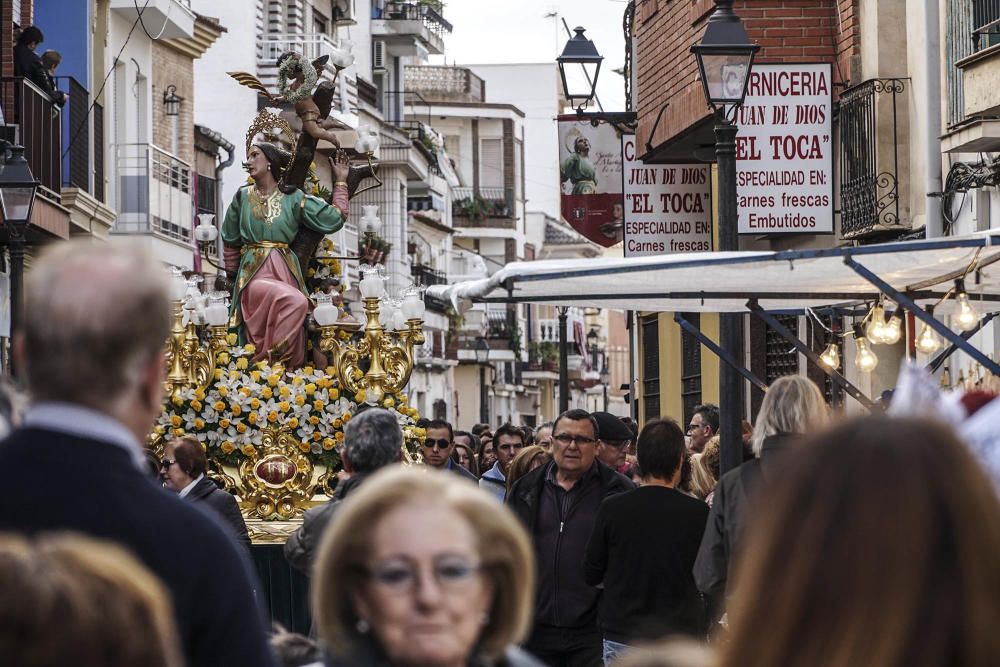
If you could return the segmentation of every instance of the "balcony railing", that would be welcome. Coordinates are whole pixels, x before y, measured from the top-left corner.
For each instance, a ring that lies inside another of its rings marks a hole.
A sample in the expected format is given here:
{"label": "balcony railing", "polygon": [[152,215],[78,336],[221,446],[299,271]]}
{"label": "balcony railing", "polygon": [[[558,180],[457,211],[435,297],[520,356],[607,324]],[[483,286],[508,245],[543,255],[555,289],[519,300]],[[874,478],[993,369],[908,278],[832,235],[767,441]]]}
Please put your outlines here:
{"label": "balcony railing", "polygon": [[92,105],[89,91],[73,77],[56,77],[58,89],[68,92],[69,98],[62,115],[62,144],[63,148],[62,187],[81,189],[103,202],[104,198],[103,164],[104,156],[103,129],[103,107],[96,102]]}
{"label": "balcony railing", "polygon": [[429,101],[450,101],[485,102],[485,82],[468,68],[448,66],[406,66],[405,71],[406,89],[419,92]]}
{"label": "balcony railing", "polygon": [[972,0],[973,16],[973,31],[972,38],[975,51],[1000,43],[1000,0]]}
{"label": "balcony railing", "polygon": [[325,55],[332,57],[334,51],[338,46],[338,41],[328,35],[320,33],[303,33],[299,34],[267,34],[260,44],[261,58],[266,64],[274,65],[281,54],[291,51],[297,52],[310,60],[314,60]]}
{"label": "balcony railing", "polygon": [[443,271],[439,271],[425,265],[419,264],[415,264],[411,266],[411,275],[416,285],[425,287],[435,285],[443,285],[447,284],[447,276]]}
{"label": "balcony railing", "polygon": [[515,215],[513,192],[513,188],[491,187],[481,187],[477,188],[464,186],[452,188],[452,194],[453,216],[469,218],[476,220],[481,220],[487,218],[511,218]]}
{"label": "balcony railing", "polygon": [[192,170],[189,164],[150,144],[125,144],[117,147],[117,205],[118,217],[114,229],[115,233],[152,233],[176,240],[190,242],[193,204],[192,181]]}
{"label": "balcony railing", "polygon": [[47,94],[30,81],[22,77],[2,78],[2,98],[4,102],[5,123],[17,126],[16,142],[25,147],[25,155],[34,176],[45,188],[57,194],[62,186],[62,112],[50,99]]}
{"label": "balcony railing", "polygon": [[901,79],[872,79],[844,91],[841,97],[840,121],[841,143],[840,169],[841,219],[842,235],[846,238],[862,237],[874,233],[906,228],[900,217],[898,123],[899,101],[905,88],[905,81]]}
{"label": "balcony railing", "polygon": [[443,37],[443,33],[451,33],[453,29],[452,25],[442,17],[438,10],[444,5],[439,3],[436,8],[430,4],[423,2],[411,1],[387,1],[381,15],[376,17],[385,20],[397,20],[420,21],[432,32]]}

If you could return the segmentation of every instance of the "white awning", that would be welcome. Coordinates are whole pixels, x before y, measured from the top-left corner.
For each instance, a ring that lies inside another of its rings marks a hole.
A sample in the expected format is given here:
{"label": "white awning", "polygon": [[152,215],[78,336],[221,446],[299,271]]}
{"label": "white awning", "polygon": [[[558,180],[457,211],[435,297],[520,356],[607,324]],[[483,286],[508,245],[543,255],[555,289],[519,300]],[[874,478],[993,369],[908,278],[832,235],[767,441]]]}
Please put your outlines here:
{"label": "white awning", "polygon": [[[857,247],[768,252],[714,252],[621,259],[548,260],[510,263],[487,279],[429,287],[428,294],[449,300],[457,307],[463,301],[528,302],[547,305],[672,312],[745,312],[748,300],[755,298],[763,309],[773,311],[790,311],[832,306],[852,306],[879,298],[881,292],[847,263],[852,260],[921,304],[937,303],[954,285],[954,280],[966,274],[967,293],[980,312],[1000,311],[1000,265],[993,266],[1000,258],[1000,230],[973,235],[881,244]],[[940,312],[947,312],[948,300]]]}

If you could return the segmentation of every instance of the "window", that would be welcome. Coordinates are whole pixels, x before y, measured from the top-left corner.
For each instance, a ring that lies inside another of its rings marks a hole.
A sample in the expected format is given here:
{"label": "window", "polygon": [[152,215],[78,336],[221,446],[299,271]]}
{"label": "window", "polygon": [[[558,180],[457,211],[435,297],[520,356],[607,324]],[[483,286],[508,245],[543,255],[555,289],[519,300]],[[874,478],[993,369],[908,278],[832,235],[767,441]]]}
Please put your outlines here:
{"label": "window", "polygon": [[[792,344],[768,326],[766,333],[765,376],[764,381],[769,385],[782,376],[795,375],[799,373],[799,361],[798,354]],[[781,315],[774,317],[794,335],[798,337],[798,317],[793,315]]]}
{"label": "window", "polygon": [[[695,407],[702,403],[701,360],[701,344],[699,340],[686,332],[682,332],[682,349],[681,392],[683,412],[682,419],[689,419],[693,413]],[[681,316],[695,327],[700,328],[700,313],[686,313]]]}
{"label": "window", "polygon": [[312,13],[313,19],[313,32],[317,34],[328,34],[330,25],[329,18],[314,8]]}
{"label": "window", "polygon": [[502,139],[482,139],[480,146],[480,186],[499,188],[504,187],[503,170],[503,160]]}
{"label": "window", "polygon": [[523,197],[522,182],[523,178],[522,163],[522,143],[519,141],[514,141],[514,196],[515,200],[519,200]]}
{"label": "window", "polygon": [[981,50],[1000,43],[1000,0],[972,0],[973,24],[973,44],[976,51]]}
{"label": "window", "polygon": [[653,315],[641,319],[642,348],[643,352],[643,416],[645,421],[660,416],[660,401],[658,315]]}

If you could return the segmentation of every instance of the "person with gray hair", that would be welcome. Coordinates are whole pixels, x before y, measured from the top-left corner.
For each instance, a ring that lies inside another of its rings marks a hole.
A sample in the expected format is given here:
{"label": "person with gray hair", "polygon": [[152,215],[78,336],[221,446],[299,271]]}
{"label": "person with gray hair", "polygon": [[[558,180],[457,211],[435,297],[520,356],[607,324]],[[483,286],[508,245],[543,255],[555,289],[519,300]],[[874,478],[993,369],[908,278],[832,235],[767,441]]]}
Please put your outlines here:
{"label": "person with gray hair", "polygon": [[249,561],[232,542],[221,523],[149,480],[143,446],[163,403],[164,347],[172,323],[167,274],[153,256],[136,246],[67,240],[50,246],[38,258],[27,277],[23,324],[14,336],[14,358],[33,400],[22,424],[0,445],[0,470],[44,471],[44,485],[33,475],[11,475],[0,489],[0,531],[31,535],[43,531],[73,531],[114,541],[132,552],[162,581],[170,593],[186,665],[197,666],[270,667],[273,663],[257,601]]}
{"label": "person with gray hair", "polygon": [[342,454],[343,466],[349,477],[338,485],[331,500],[324,504],[305,511],[302,524],[287,540],[284,547],[284,554],[289,564],[308,575],[325,528],[330,522],[344,498],[351,494],[375,471],[400,462],[403,443],[402,431],[395,417],[387,410],[379,408],[370,408],[359,413],[345,427]]}

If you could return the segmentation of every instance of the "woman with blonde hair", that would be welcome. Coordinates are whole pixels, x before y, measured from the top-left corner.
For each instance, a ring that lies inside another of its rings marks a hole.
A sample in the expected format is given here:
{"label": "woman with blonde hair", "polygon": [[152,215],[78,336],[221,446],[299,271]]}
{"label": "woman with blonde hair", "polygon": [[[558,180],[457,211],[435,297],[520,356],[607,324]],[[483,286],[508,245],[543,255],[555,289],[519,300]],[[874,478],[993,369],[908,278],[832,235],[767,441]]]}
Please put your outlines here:
{"label": "woman with blonde hair", "polygon": [[701,453],[694,454],[690,457],[691,467],[691,491],[696,498],[703,500],[711,507],[713,498],[713,492],[717,482],[720,465],[720,438],[717,434],[711,438]]}
{"label": "woman with blonde hair", "polygon": [[509,494],[514,483],[521,477],[532,470],[549,462],[552,458],[550,451],[539,445],[532,445],[522,449],[515,457],[512,461],[506,479],[507,493]]}
{"label": "woman with blonde hair", "polygon": [[752,438],[754,453],[758,457],[723,475],[716,486],[711,511],[694,569],[696,583],[715,611],[721,609],[734,555],[739,548],[746,523],[753,510],[756,496],[762,487],[774,484],[778,476],[776,466],[787,448],[797,446],[802,437],[824,427],[828,419],[829,411],[818,387],[806,377],[793,375],[780,378],[770,385],[758,414]]}
{"label": "woman with blonde hair", "polygon": [[534,553],[524,530],[510,511],[498,508],[493,496],[451,475],[427,470],[397,468],[377,473],[345,503],[325,534],[315,569],[312,605],[320,637],[326,644],[328,666],[451,667],[490,665],[513,667],[534,667],[540,663],[515,647],[528,631],[534,598]]}
{"label": "woman with blonde hair", "polygon": [[0,664],[25,667],[184,667],[168,593],[160,581],[131,555],[117,544],[69,533],[43,535],[32,540],[13,534],[0,534]]}
{"label": "woman with blonde hair", "polygon": [[759,502],[768,509],[753,518],[730,602],[730,638],[722,647],[722,667],[770,667],[774,665],[822,665],[830,667],[935,667],[939,666],[990,667],[1000,664],[1000,520],[1000,503],[988,479],[965,446],[948,427],[933,421],[872,416],[850,421],[811,439],[804,450],[788,453],[781,482],[762,491]]}

